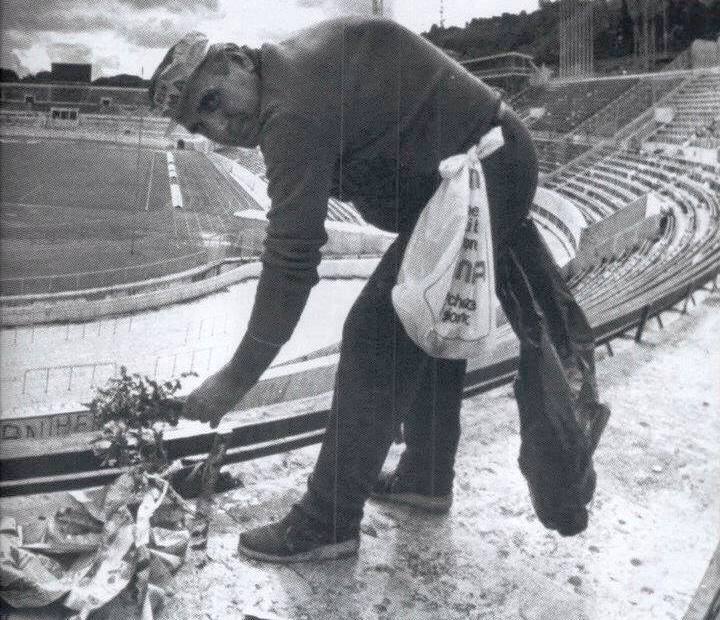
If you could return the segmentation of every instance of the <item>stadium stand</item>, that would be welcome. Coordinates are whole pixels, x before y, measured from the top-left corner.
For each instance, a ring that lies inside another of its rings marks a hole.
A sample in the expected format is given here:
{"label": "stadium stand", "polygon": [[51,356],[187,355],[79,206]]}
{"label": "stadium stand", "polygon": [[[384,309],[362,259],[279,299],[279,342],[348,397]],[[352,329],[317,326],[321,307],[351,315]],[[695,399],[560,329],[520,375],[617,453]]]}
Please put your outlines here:
{"label": "stadium stand", "polygon": [[100,86],[85,84],[62,85],[56,84],[19,83],[0,83],[0,106],[5,110],[18,110],[47,112],[54,106],[71,106],[79,108],[83,113],[112,114],[133,111],[147,107],[147,89],[135,88]]}
{"label": "stadium stand", "polygon": [[[591,317],[602,311],[604,317],[616,311],[607,305],[610,299],[623,299],[648,296],[651,290],[665,287],[671,282],[692,282],[694,267],[704,262],[717,270],[720,241],[718,242],[720,206],[717,189],[720,185],[720,170],[703,167],[703,183],[689,182],[686,178],[695,167],[694,163],[661,156],[650,163],[627,152],[617,152],[608,162],[609,166],[621,166],[628,174],[641,177],[640,183],[647,189],[660,186],[660,194],[671,211],[661,235],[654,239],[637,240],[636,245],[618,240],[602,260],[590,265],[568,264],[567,269],[571,283],[581,303]],[[596,164],[582,171],[590,183]],[[620,246],[622,251],[612,252]],[[624,231],[617,231],[617,235],[622,235]]]}
{"label": "stadium stand", "polygon": [[[231,159],[256,176],[267,184],[266,170],[265,163],[261,152],[257,149],[236,148],[222,148],[215,151]],[[334,222],[353,224],[360,226],[365,226],[366,224],[364,220],[354,207],[350,203],[342,202],[336,199],[331,198],[328,203],[328,210],[327,221]]]}
{"label": "stadium stand", "polygon": [[720,148],[720,73],[709,73],[690,81],[682,86],[665,104],[673,113],[673,119],[666,123],[656,123],[657,129],[646,139],[661,142],[675,144],[686,144],[708,148]]}
{"label": "stadium stand", "polygon": [[531,118],[528,123],[533,130],[545,130],[561,133],[569,132],[616,99],[623,93],[637,84],[637,79],[620,78],[594,81],[560,82],[553,82],[546,85],[531,85],[512,100],[512,104],[525,118],[529,117],[531,108],[542,108],[545,112],[538,118]]}
{"label": "stadium stand", "polygon": [[[582,220],[588,225],[614,213],[652,191],[673,205],[673,218],[680,215],[689,220],[697,205],[710,204],[706,193],[718,190],[717,174],[685,159],[681,151],[640,155],[639,146],[653,142],[717,149],[720,133],[720,74],[711,70],[698,75],[687,71],[692,59],[688,52],[658,74],[572,81],[552,81],[527,87],[511,100],[533,131],[546,188],[576,206]],[[108,219],[86,218],[82,230],[101,236],[113,227],[129,226],[155,242],[164,233],[176,247],[167,259],[193,254],[193,244],[218,244],[231,248],[240,241],[236,213],[268,208],[258,200],[257,186],[249,187],[211,157],[187,150],[177,150],[177,179],[183,194],[184,209],[162,211],[162,217],[132,213],[115,213],[112,226]],[[50,135],[55,131],[48,120],[50,110],[64,105],[79,111],[78,126],[73,129],[78,138],[95,135],[126,144],[141,134],[161,143],[168,121],[144,113],[146,91],[139,89],[76,85],[29,84],[3,84],[0,94],[0,127],[10,132],[28,130]],[[267,182],[265,165],[259,150],[220,147],[215,152],[234,161],[263,187]],[[534,217],[572,253],[578,244],[577,230],[570,231],[561,216],[536,203]],[[366,225],[352,205],[330,199],[327,221],[361,227]],[[653,118],[653,109],[661,105],[674,111],[672,120],[661,124]],[[258,231],[251,235],[253,251],[259,251]],[[152,203],[158,203],[157,188],[151,182]],[[145,257],[147,263],[159,262],[155,252]],[[675,220],[666,229],[680,230]],[[25,215],[32,220],[35,214],[30,208]]]}
{"label": "stadium stand", "polygon": [[[681,54],[660,72],[638,76],[602,78],[592,81],[583,80],[574,83],[572,90],[579,93],[586,92],[572,105],[579,105],[584,117],[578,122],[570,122],[581,117],[580,113],[563,111],[570,99],[567,91],[571,86],[562,82],[530,86],[511,101],[519,111],[532,131],[538,146],[541,172],[550,173],[579,156],[604,139],[616,136],[618,132],[632,123],[645,124],[653,110],[660,104],[665,104],[683,86],[692,81],[693,77],[687,70],[690,66],[690,54]],[[547,121],[553,118],[560,118],[561,122],[548,126]],[[551,90],[557,93],[563,93],[556,102],[550,94]],[[652,132],[651,128],[645,127],[645,132]],[[627,87],[617,86],[624,81]],[[648,136],[637,135],[639,140]],[[548,100],[551,108],[547,108]]]}
{"label": "stadium stand", "polygon": [[646,120],[642,115],[652,110],[658,103],[671,94],[688,79],[688,74],[677,74],[669,71],[649,75],[640,80],[637,84],[623,93],[617,98],[581,124],[574,128],[573,135],[603,137],[607,138],[612,137],[621,129],[627,126],[633,121]]}
{"label": "stadium stand", "polygon": [[540,136],[539,132],[534,132],[534,142],[537,148],[540,172],[547,173],[551,172],[560,166],[578,157],[587,151],[589,147],[587,144],[575,142],[567,138],[558,136],[544,138]]}
{"label": "stadium stand", "polygon": [[215,151],[235,161],[254,174],[264,180],[266,180],[266,169],[262,153],[259,149],[250,149],[235,147],[221,147]]}

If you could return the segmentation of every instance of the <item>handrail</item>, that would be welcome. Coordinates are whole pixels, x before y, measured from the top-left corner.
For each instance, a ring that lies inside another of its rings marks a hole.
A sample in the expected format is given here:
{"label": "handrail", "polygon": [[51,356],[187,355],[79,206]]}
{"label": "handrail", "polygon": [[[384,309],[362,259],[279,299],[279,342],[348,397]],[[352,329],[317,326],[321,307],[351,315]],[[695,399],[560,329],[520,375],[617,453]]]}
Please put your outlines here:
{"label": "handrail", "polygon": [[175,257],[156,261],[123,267],[62,274],[44,275],[27,277],[25,276],[16,276],[0,279],[0,291],[10,283],[19,282],[29,282],[50,281],[60,279],[64,279],[75,280],[88,277],[115,274],[123,274],[129,271],[146,269],[152,267],[167,265],[185,260],[202,256],[207,256],[207,250],[203,248],[203,251],[196,252]]}

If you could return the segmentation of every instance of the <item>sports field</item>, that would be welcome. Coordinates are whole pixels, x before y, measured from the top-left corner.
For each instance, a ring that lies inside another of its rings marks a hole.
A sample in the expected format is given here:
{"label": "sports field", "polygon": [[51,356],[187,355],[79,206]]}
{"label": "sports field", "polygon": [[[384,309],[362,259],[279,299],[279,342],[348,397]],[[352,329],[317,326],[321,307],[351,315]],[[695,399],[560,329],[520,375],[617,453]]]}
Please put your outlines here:
{"label": "sports field", "polygon": [[167,168],[163,169],[164,160],[155,151],[93,142],[17,140],[11,142],[6,139],[0,144],[0,153],[3,163],[0,179],[3,189],[3,205],[22,209],[23,205],[53,206],[73,217],[72,210],[91,210],[101,217],[111,216],[115,211],[131,213],[140,209],[154,211],[161,210],[169,196],[167,189]]}
{"label": "sports field", "polygon": [[[217,170],[202,153],[175,150],[176,167],[185,207],[181,210],[171,207],[166,151],[87,141],[2,138],[0,142],[0,159],[4,163],[0,172],[0,228],[3,289],[9,293],[19,292],[16,283],[7,279],[45,277],[82,272],[120,269],[176,258],[176,267],[186,268],[192,261],[178,258],[207,252],[207,246],[222,240],[225,246],[242,237],[234,211],[257,207],[236,185]],[[107,274],[108,284],[130,281],[145,273],[138,269],[134,274]],[[23,292],[40,292],[44,285],[28,280]],[[68,281],[49,284],[48,288],[55,290],[73,288]],[[162,275],[162,266],[157,266],[158,273],[149,275]],[[167,272],[179,270],[170,265]],[[94,277],[93,285],[103,278]]]}

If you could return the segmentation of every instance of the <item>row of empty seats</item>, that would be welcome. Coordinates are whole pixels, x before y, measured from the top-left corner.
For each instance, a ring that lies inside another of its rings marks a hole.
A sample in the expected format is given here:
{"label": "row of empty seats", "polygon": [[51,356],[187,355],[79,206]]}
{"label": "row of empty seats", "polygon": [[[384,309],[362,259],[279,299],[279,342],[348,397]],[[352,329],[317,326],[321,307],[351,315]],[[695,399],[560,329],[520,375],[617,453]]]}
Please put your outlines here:
{"label": "row of empty seats", "polygon": [[[616,144],[606,143],[547,177],[542,184],[575,203],[590,224],[610,215],[652,192],[661,200],[667,214],[658,239],[637,239],[636,245],[618,243],[618,254],[599,252],[595,264],[582,263],[582,269],[568,269],[568,282],[593,324],[621,317],[631,308],[639,308],[661,297],[666,292],[692,285],[696,278],[704,279],[720,270],[720,163],[703,163],[692,159],[682,150],[639,149],[631,140],[626,139]],[[720,93],[717,72],[691,78],[670,95],[670,100],[685,105],[679,109],[699,110],[710,109]],[[643,126],[631,126],[633,132],[626,138],[653,136],[653,120],[649,119]],[[694,137],[689,123],[677,123],[673,132],[686,144]]]}
{"label": "row of empty seats", "polygon": [[637,84],[638,80],[634,78],[613,79],[530,86],[512,100],[513,107],[518,110],[523,117],[527,117],[531,108],[544,108],[544,114],[539,118],[530,120],[529,126],[537,130],[547,130],[565,134],[572,130],[616,99],[623,93]]}
{"label": "row of empty seats", "polygon": [[720,148],[720,71],[701,75],[683,86],[666,104],[673,110],[674,116],[671,121],[658,127],[648,139],[660,142],[692,146],[702,146],[706,148]]}

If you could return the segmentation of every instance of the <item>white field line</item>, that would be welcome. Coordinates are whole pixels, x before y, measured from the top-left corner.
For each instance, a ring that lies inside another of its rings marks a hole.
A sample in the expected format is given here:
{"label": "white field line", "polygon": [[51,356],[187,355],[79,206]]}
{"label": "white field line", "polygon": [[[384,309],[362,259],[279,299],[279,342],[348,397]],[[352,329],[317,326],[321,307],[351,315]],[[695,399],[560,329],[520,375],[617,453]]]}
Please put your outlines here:
{"label": "white field line", "polygon": [[177,214],[173,208],[172,210],[172,206],[171,204],[172,222],[173,222],[174,236],[175,240],[178,241],[179,239],[179,234],[177,222]]}
{"label": "white field line", "polygon": [[157,152],[153,152],[152,160],[147,192],[145,208],[145,212],[149,211],[149,203],[152,185],[153,176],[154,172],[154,166]]}

